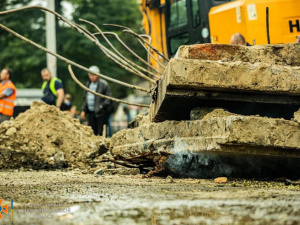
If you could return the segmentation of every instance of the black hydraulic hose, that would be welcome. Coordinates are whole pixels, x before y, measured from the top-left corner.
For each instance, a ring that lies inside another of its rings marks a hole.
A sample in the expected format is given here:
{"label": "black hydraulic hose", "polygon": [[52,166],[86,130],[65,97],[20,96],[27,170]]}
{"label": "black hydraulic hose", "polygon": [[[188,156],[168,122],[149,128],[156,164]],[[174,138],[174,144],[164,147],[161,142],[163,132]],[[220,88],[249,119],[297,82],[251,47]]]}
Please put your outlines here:
{"label": "black hydraulic hose", "polygon": [[266,22],[267,36],[268,44],[270,44],[270,40],[269,25],[269,7],[266,7]]}

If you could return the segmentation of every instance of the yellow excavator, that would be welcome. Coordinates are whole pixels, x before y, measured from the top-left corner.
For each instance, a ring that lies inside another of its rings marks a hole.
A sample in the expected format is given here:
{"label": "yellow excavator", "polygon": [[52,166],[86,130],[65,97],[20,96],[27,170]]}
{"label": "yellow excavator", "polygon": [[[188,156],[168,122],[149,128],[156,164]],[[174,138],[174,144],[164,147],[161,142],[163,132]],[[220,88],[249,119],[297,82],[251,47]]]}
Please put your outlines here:
{"label": "yellow excavator", "polygon": [[245,38],[248,43],[258,45],[266,44],[291,43],[299,41],[300,33],[300,0],[237,0],[233,1],[227,0],[141,0],[141,10],[143,14],[143,26],[146,32],[151,38],[151,45],[169,57],[173,56],[180,45],[194,44],[199,43],[216,43],[229,44],[230,38],[234,33],[241,33]]}

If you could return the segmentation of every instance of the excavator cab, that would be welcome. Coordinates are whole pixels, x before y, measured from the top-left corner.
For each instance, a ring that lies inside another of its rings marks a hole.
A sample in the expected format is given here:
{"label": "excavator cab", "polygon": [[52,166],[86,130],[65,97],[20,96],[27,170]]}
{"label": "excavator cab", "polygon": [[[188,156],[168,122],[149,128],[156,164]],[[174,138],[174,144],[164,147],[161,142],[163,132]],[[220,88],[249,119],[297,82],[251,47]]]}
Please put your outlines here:
{"label": "excavator cab", "polygon": [[169,57],[173,56],[181,45],[195,44],[200,43],[214,43],[229,44],[230,36],[237,32],[241,33],[249,43],[254,44],[261,45],[269,43],[274,44],[300,42],[300,15],[299,10],[300,4],[300,0],[270,0],[266,1],[256,0],[141,0],[141,7],[143,14],[143,26],[146,32],[151,38],[153,46]]}
{"label": "excavator cab", "polygon": [[229,0],[167,0],[165,8],[165,15],[167,35],[166,38],[168,53],[170,56],[175,54],[179,46],[189,44],[206,43],[210,43],[210,37],[208,16],[209,10],[213,7],[231,1]]}
{"label": "excavator cab", "polygon": [[141,10],[143,13],[143,26],[146,32],[152,39],[152,45],[169,57],[174,55],[179,47],[181,45],[201,43],[210,43],[210,37],[208,15],[211,8],[225,3],[230,2],[230,0],[141,0]]}

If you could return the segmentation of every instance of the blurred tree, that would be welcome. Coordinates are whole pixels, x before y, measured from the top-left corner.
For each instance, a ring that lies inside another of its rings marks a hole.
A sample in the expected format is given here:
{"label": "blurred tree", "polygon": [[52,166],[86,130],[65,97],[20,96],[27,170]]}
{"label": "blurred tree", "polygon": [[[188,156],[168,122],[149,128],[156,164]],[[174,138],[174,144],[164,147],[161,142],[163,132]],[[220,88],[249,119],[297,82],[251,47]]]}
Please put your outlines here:
{"label": "blurred tree", "polygon": [[[40,50],[4,31],[0,29],[0,62],[1,68],[7,66],[12,68],[15,74],[13,80],[18,88],[40,88],[42,81],[40,75],[41,68],[46,67],[46,54]],[[139,79],[134,75],[126,71],[117,65],[105,56],[98,47],[82,35],[65,24],[59,22],[57,32],[57,53],[82,65],[88,67],[92,65],[97,65],[103,74],[130,83],[136,83]],[[95,32],[95,28],[78,21],[79,18],[88,20],[96,24],[103,30],[112,30],[101,25],[105,23],[112,23],[126,26],[138,32],[141,27],[141,20],[142,18],[137,0],[64,0],[74,5],[74,12],[72,16],[75,22],[81,24],[89,30]],[[39,10],[28,10],[8,15],[0,16],[0,22],[28,38],[44,46],[45,46],[45,13]],[[73,97],[73,103],[79,107],[81,106],[83,90],[72,80],[67,69],[67,64],[58,60],[58,77],[63,80],[66,93],[70,93]],[[146,54],[140,44],[129,34],[123,34],[121,29],[115,28],[118,34],[122,34],[122,38],[132,49],[145,58]],[[0,11],[12,8],[18,8],[29,4],[32,0],[1,0],[0,5]],[[127,96],[132,90],[125,87],[110,83],[112,90],[114,96],[119,98]],[[73,68],[79,80],[85,83],[88,77],[86,72]],[[128,58],[132,57],[131,54],[122,49],[122,53]],[[61,0],[56,0],[56,9],[60,4]],[[116,46],[119,46],[116,41],[110,38]],[[139,60],[133,59],[136,63]],[[105,42],[99,38],[103,44]]]}
{"label": "blurred tree", "polygon": [[[37,88],[41,86],[41,78],[40,74],[41,68],[46,66],[46,55],[29,44],[21,40],[4,30],[0,29],[0,47],[1,51],[0,56],[0,64],[1,68],[6,67],[12,68],[14,72],[13,80],[18,88]],[[26,10],[26,11],[0,16],[1,23],[30,39],[44,46],[45,46],[45,25],[44,12],[36,10]],[[17,8],[28,5],[31,0],[2,0],[0,3],[0,10],[3,11],[8,9]]]}
{"label": "blurred tree", "polygon": [[[93,22],[104,31],[108,30],[117,32],[128,45],[136,52],[145,58],[146,55],[141,46],[130,34],[122,34],[122,29],[115,28],[111,29],[102,25],[106,23],[123,25],[129,27],[138,33],[141,26],[142,17],[139,10],[139,6],[136,0],[82,0],[67,0],[72,3],[75,9],[73,15],[74,22],[78,23],[93,32],[97,32],[93,27],[84,23],[77,21],[81,18]],[[64,29],[61,29],[61,33],[58,38],[61,44],[60,48],[62,54],[68,58],[88,67],[92,65],[97,65],[100,69],[102,73],[111,77],[130,83],[135,83],[139,80],[135,75],[131,74],[120,67],[105,56],[98,47],[86,38],[68,27],[64,27]],[[122,86],[113,83],[109,83],[112,89],[113,95],[119,98],[126,97],[132,90]],[[132,59],[133,61],[138,62],[138,60],[132,57],[130,53],[121,48],[114,38],[109,38],[118,49],[127,57]],[[66,80],[67,87],[72,87],[68,91],[78,96],[78,93],[82,93],[82,90],[74,89],[76,86],[73,81]],[[79,80],[85,83],[88,78],[85,71],[76,70],[76,75],[78,76]],[[63,74],[69,74],[64,63],[59,62],[59,71]],[[103,44],[105,43],[103,39],[99,37],[100,42]]]}

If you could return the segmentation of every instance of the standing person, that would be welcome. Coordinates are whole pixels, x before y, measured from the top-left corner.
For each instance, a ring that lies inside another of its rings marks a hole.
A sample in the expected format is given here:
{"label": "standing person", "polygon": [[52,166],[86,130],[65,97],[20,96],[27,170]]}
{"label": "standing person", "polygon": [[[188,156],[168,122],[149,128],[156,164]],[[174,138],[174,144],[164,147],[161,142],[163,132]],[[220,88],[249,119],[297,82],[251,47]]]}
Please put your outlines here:
{"label": "standing person", "polygon": [[67,93],[68,94],[65,94],[64,100],[62,104],[61,109],[63,111],[67,111],[71,110],[72,106],[71,101],[71,95]]}
{"label": "standing person", "polygon": [[72,101],[72,99],[71,95],[67,93],[68,94],[65,94],[64,102],[62,104],[61,109],[62,111],[66,111],[70,112],[71,116],[74,117],[76,113],[76,106],[72,106],[71,99]]}
{"label": "standing person", "polygon": [[[108,119],[110,114],[110,110],[112,103],[110,100],[96,96],[90,92],[84,91],[84,99],[82,108],[81,119],[85,119],[87,113],[88,117],[88,122],[89,126],[91,126],[93,130],[95,135],[102,135],[103,131],[103,125],[108,123]],[[86,84],[86,87],[98,93],[108,96],[112,96],[110,88],[108,84],[105,80],[101,79],[95,74],[89,73],[89,80]],[[92,66],[88,69],[96,73],[100,73],[100,69],[96,66]]]}
{"label": "standing person", "polygon": [[1,123],[6,120],[8,120],[13,116],[14,108],[14,102],[16,98],[16,89],[14,85],[11,80],[13,73],[11,69],[9,68],[4,68],[1,72],[0,97],[0,123]]}
{"label": "standing person", "polygon": [[61,80],[55,77],[52,77],[51,73],[48,68],[44,68],[41,72],[42,80],[43,78],[44,82],[42,85],[43,96],[42,99],[45,103],[50,105],[54,105],[58,108],[61,108],[64,98],[64,91],[63,86]]}
{"label": "standing person", "polygon": [[235,33],[235,34],[231,36],[230,40],[230,44],[237,45],[252,46],[248,43],[247,43],[243,35],[239,33]]}

